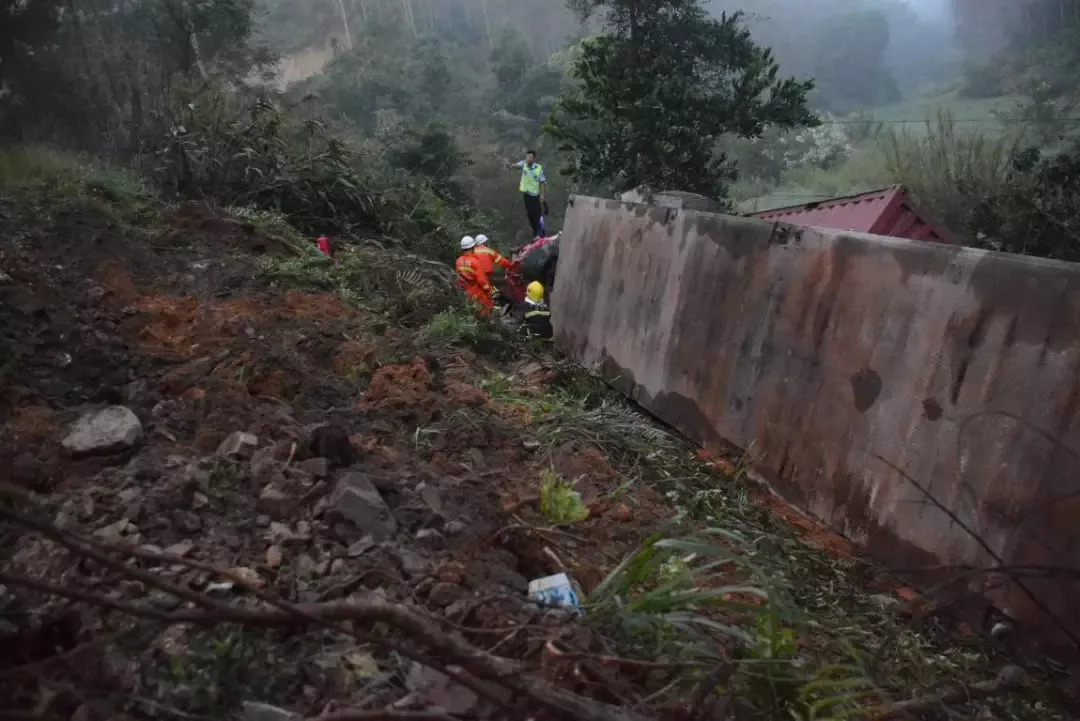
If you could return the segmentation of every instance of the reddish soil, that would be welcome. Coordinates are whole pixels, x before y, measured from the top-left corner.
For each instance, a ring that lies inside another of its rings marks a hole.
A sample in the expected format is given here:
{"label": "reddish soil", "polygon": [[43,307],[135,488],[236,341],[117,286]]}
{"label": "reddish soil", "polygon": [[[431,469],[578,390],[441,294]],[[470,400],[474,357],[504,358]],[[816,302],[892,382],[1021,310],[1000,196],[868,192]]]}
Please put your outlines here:
{"label": "reddish soil", "polygon": [[[857,550],[851,542],[814,519],[790,505],[766,487],[751,484],[750,497],[756,504],[765,508],[794,528],[799,538],[808,545],[825,551],[837,557],[849,558],[858,554]],[[709,450],[700,450],[697,456],[708,465],[721,473],[734,477],[738,472],[736,466],[731,460],[724,458]]]}
{"label": "reddish soil", "polygon": [[[478,386],[494,369],[469,351],[432,353],[405,330],[370,320],[327,293],[272,292],[255,283],[251,253],[278,250],[246,225],[190,204],[169,215],[170,228],[156,244],[103,231],[73,230],[71,245],[41,244],[0,255],[10,280],[0,288],[0,481],[39,493],[36,510],[67,530],[145,549],[165,549],[214,568],[231,569],[292,603],[376,596],[415,606],[460,628],[469,641],[508,657],[543,663],[545,639],[585,654],[608,651],[586,628],[559,611],[538,612],[525,601],[528,580],[565,570],[588,592],[672,514],[662,497],[640,483],[625,493],[625,478],[596,447],[584,442],[540,443],[529,407],[497,401]],[[402,659],[318,630],[242,632],[135,624],[128,618],[19,589],[9,600],[19,624],[0,661],[0,694],[14,706],[54,718],[158,718],[154,708],[133,697],[184,710],[185,717],[225,717],[242,700],[271,702],[310,716],[359,699],[374,706],[426,700],[404,689]],[[143,583],[67,554],[38,536],[0,525],[2,567],[133,604],[181,606]],[[133,449],[105,456],[71,458],[60,445],[71,423],[87,411],[117,403],[132,409],[143,425],[145,439]],[[366,544],[363,533],[336,517],[334,488],[348,472],[367,479],[395,518],[398,531],[384,542]],[[588,519],[553,529],[533,501],[545,471],[574,482],[591,512]],[[586,678],[576,672],[549,671],[569,688],[616,704],[647,687],[645,673]],[[851,545],[762,490],[753,498],[795,526],[805,542],[841,556],[852,555]],[[209,593],[220,576],[188,565],[130,561],[185,588]],[[542,394],[552,374],[543,364],[528,362],[501,369],[522,396]],[[238,430],[258,437],[257,459],[223,458],[215,453],[222,441]],[[354,670],[367,662],[386,672],[375,685]],[[310,462],[319,453],[331,461],[327,479]],[[7,672],[24,663],[48,670],[30,676]],[[255,604],[234,586],[231,603]],[[520,634],[484,631],[524,623]],[[705,457],[726,473],[734,470],[726,460]],[[272,489],[285,501],[268,506],[264,496]],[[206,688],[221,688],[219,697],[200,696]]]}
{"label": "reddish soil", "polygon": [[[253,284],[250,263],[198,249],[229,244],[260,248],[243,226],[188,207],[171,216],[168,249],[152,251],[122,238],[89,246],[78,259],[57,251],[27,250],[4,261],[14,282],[0,287],[2,341],[18,350],[3,376],[0,434],[1,479],[38,492],[49,513],[71,530],[164,550],[185,544],[187,557],[223,568],[241,568],[291,601],[328,600],[370,590],[441,613],[450,608],[456,623],[504,625],[520,617],[522,604],[476,604],[484,596],[524,598],[528,579],[566,570],[588,591],[670,513],[657,495],[646,489],[612,498],[624,480],[597,449],[579,442],[534,450],[528,409],[495,401],[475,384],[491,370],[469,352],[428,356],[401,330],[381,336],[365,330],[358,313],[330,294],[268,292]],[[332,479],[322,481],[296,466],[312,455],[312,429],[328,424],[343,428],[355,455],[352,468],[372,481],[398,520],[399,537],[365,552],[350,550],[360,538],[330,518]],[[148,603],[150,588],[77,563],[37,536],[8,536],[6,568]],[[22,637],[11,660],[39,662],[54,649],[73,649],[98,634],[131,628],[121,617],[108,614],[71,623],[64,603],[42,603],[41,597],[19,591],[17,601],[35,610],[39,631]],[[85,459],[70,458],[59,445],[78,415],[106,404],[124,404],[141,419],[146,437],[133,451]],[[111,648],[80,656],[127,669],[102,680],[63,663],[67,681],[128,689],[147,684],[156,664],[194,653],[195,631],[174,628],[157,634],[142,655]],[[575,481],[592,511],[588,520],[555,530],[529,502],[507,515],[503,504],[535,494],[544,470]],[[271,461],[264,469],[213,454],[223,439],[235,430],[253,433]],[[316,690],[270,699],[312,714],[346,691],[316,683]],[[212,574],[177,565],[159,571],[192,589],[206,589]],[[271,484],[296,500],[269,520],[257,498]],[[278,675],[306,674],[315,649],[275,661]],[[517,367],[524,394],[539,392],[545,380],[542,367]],[[81,705],[78,695],[60,693],[50,702],[57,715],[71,714]],[[523,657],[538,651],[524,633],[500,652]],[[32,704],[36,687],[16,684],[5,689],[17,703]],[[437,511],[420,490],[436,488]],[[179,241],[195,237],[205,244],[190,249]],[[42,628],[60,636],[45,644]]]}

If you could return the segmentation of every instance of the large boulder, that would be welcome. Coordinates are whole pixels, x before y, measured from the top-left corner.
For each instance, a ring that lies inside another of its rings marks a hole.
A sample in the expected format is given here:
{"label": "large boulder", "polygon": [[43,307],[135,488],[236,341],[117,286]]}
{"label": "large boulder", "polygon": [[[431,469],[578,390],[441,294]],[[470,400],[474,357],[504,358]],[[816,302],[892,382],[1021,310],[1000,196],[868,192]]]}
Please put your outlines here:
{"label": "large boulder", "polygon": [[74,455],[91,455],[112,453],[129,449],[137,445],[143,439],[143,427],[135,413],[123,406],[110,406],[101,410],[84,415],[73,425],[67,437],[62,440],[62,448]]}

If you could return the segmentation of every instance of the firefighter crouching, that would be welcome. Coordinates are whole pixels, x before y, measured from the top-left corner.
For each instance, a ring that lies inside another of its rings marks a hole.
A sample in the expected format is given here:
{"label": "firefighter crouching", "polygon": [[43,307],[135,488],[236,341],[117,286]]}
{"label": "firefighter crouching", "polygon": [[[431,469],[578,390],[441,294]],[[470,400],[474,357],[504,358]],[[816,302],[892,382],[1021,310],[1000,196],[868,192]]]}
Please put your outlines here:
{"label": "firefighter crouching", "polygon": [[489,262],[486,257],[479,256],[475,251],[477,244],[476,239],[471,236],[464,236],[461,240],[460,245],[462,253],[456,261],[455,268],[458,275],[458,285],[472,299],[480,306],[481,315],[490,315],[494,307],[494,298],[495,290],[490,281]]}
{"label": "firefighter crouching", "polygon": [[551,312],[544,300],[544,289],[541,283],[534,281],[528,285],[526,291],[524,321],[521,327],[522,334],[528,338],[545,342],[551,342],[553,337],[553,328],[551,322]]}

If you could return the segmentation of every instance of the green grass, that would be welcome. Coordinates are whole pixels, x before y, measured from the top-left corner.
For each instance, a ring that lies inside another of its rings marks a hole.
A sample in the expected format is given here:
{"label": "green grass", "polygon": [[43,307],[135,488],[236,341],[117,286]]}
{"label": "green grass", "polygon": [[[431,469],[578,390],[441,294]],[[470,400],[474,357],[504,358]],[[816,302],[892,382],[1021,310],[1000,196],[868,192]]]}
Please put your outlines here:
{"label": "green grass", "polygon": [[[721,681],[716,693],[730,693],[747,708],[746,718],[815,721],[870,718],[872,708],[941,688],[992,678],[1005,661],[988,641],[977,638],[958,641],[932,622],[907,622],[872,596],[867,586],[877,572],[858,558],[839,557],[803,544],[791,525],[751,500],[745,475],[748,463],[742,463],[728,476],[697,460],[695,450],[578,367],[568,364],[558,367],[549,389],[541,395],[517,395],[513,376],[495,375],[480,384],[496,400],[527,405],[533,412],[533,434],[550,448],[571,439],[591,444],[605,454],[631,485],[646,484],[663,495],[677,513],[635,552],[624,559],[584,601],[587,619],[614,655],[671,666],[648,674],[646,689],[654,703],[685,703],[699,682],[723,663],[731,664],[732,676]],[[1035,696],[1007,698],[996,705],[997,718],[1018,721],[1061,718]],[[972,718],[978,708],[957,708],[958,717]]]}
{"label": "green grass", "polygon": [[843,163],[831,168],[808,167],[796,168],[786,173],[782,183],[776,187],[756,196],[748,196],[737,204],[738,212],[749,213],[795,205],[847,195],[851,195],[887,187],[897,182],[896,176],[890,173],[881,147],[874,145],[857,151]]}
{"label": "green grass", "polygon": [[135,173],[83,156],[39,146],[21,146],[0,150],[0,198],[7,197],[10,202],[14,231],[7,239],[18,243],[29,227],[65,239],[88,227],[105,228],[138,237],[150,242],[160,228],[164,203],[149,183]]}
{"label": "green grass", "polygon": [[[991,145],[996,139],[1009,136],[1008,128],[995,113],[1014,109],[1019,98],[1009,96],[987,99],[962,98],[954,90],[949,92],[912,96],[894,104],[869,109],[858,115],[842,118],[842,122],[871,119],[882,122],[881,132],[877,137],[858,140],[855,152],[844,162],[832,168],[805,167],[789,170],[774,188],[737,183],[732,192],[740,213],[751,213],[875,190],[895,184],[913,184],[913,178],[908,165],[899,166],[895,159],[906,152],[900,146],[917,147],[941,133],[941,118],[950,115],[953,135],[976,135]],[[927,185],[924,181],[914,185]]]}
{"label": "green grass", "polygon": [[[913,133],[922,134],[928,132],[927,121],[933,122],[941,112],[951,113],[960,126],[978,128],[988,131],[1000,132],[1004,127],[996,116],[994,111],[1011,110],[1020,98],[1011,96],[981,99],[960,97],[956,90],[945,93],[910,97],[893,104],[868,110],[877,119],[897,128],[904,128]],[[896,121],[915,121],[901,123]]]}

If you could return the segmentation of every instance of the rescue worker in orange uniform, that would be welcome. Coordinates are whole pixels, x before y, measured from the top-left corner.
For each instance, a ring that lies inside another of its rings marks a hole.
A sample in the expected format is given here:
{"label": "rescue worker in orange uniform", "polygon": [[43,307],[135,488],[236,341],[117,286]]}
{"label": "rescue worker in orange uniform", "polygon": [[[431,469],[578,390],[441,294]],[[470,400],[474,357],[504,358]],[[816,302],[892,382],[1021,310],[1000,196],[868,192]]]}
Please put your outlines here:
{"label": "rescue worker in orange uniform", "polygon": [[512,266],[511,262],[503,256],[496,250],[488,246],[488,238],[485,234],[480,234],[475,237],[476,245],[474,252],[476,255],[486,260],[488,264],[487,268],[489,277],[493,274],[496,266],[503,268],[503,270],[509,270]]}
{"label": "rescue worker in orange uniform", "polygon": [[[489,281],[493,281],[496,266],[500,267],[505,271],[509,271],[512,267],[512,263],[497,251],[487,245],[488,239],[486,235],[479,234],[475,237],[476,246],[473,252],[477,259],[486,264],[485,268]],[[500,313],[508,313],[511,309],[511,303],[508,298],[502,297],[497,285],[492,297],[499,306]]]}
{"label": "rescue worker in orange uniform", "polygon": [[461,240],[460,245],[462,253],[456,261],[455,268],[458,275],[458,283],[468,296],[477,302],[480,306],[481,315],[489,315],[494,308],[494,296],[495,290],[490,281],[489,262],[486,257],[476,254],[475,249],[477,244],[476,239],[471,236],[464,236]]}

